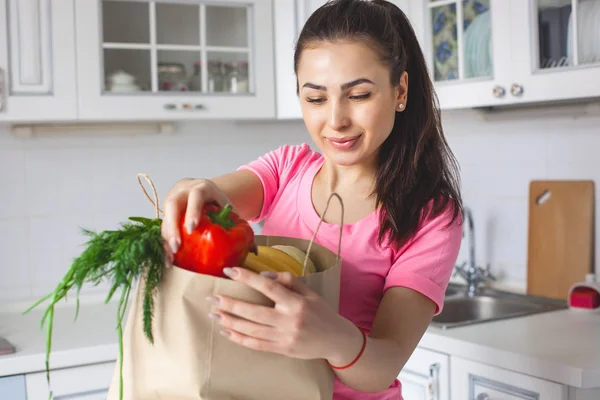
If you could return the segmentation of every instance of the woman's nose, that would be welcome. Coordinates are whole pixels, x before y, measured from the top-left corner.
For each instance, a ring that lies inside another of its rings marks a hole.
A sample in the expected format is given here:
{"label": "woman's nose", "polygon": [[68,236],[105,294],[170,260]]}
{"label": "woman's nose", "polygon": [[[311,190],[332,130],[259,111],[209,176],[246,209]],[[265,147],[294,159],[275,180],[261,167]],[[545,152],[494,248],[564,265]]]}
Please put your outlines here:
{"label": "woman's nose", "polygon": [[340,104],[336,104],[330,107],[329,113],[328,124],[331,129],[336,130],[342,130],[350,125],[350,119],[346,107]]}

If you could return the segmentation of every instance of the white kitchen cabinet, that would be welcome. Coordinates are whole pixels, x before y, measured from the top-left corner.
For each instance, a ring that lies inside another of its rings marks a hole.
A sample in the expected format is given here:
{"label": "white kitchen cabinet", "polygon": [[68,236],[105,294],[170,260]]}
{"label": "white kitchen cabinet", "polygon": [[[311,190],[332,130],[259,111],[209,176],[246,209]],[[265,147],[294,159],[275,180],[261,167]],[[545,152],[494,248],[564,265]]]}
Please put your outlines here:
{"label": "white kitchen cabinet", "polygon": [[482,107],[588,99],[600,96],[600,43],[597,39],[600,22],[600,2],[592,0],[410,0],[410,16],[427,59],[428,65],[442,109],[450,109],[470,107]]}
{"label": "white kitchen cabinet", "polygon": [[463,1],[445,0],[435,1],[411,0],[410,17],[422,47],[441,107],[445,109],[449,109],[507,104],[505,82],[510,81],[511,59],[510,36],[507,32],[507,23],[510,17],[510,8],[507,0],[471,0]]}
{"label": "white kitchen cabinet", "polygon": [[511,79],[505,83],[511,94],[512,102],[538,102],[583,99],[600,96],[600,0],[511,0],[511,47],[513,51],[513,67],[511,71]]}
{"label": "white kitchen cabinet", "polygon": [[[277,119],[301,119],[302,115],[296,88],[296,79],[294,71],[294,52],[296,41],[306,21],[314,11],[327,2],[327,0],[287,0],[274,2],[274,12],[276,79]],[[409,0],[390,0],[403,10],[408,9]]]}
{"label": "white kitchen cabinet", "polygon": [[[75,367],[51,370],[50,373],[50,386],[54,400],[106,400],[108,392],[116,366],[115,362],[106,362]],[[26,374],[26,379],[27,400],[47,400],[49,395],[45,371],[41,372]]]}
{"label": "white kitchen cabinet", "polygon": [[246,119],[275,117],[275,99],[272,0],[221,0],[206,2],[202,0],[77,0],[76,9],[78,101],[79,117],[85,120],[167,120],[219,118]]}
{"label": "white kitchen cabinet", "polygon": [[75,119],[76,114],[75,44],[74,19],[74,0],[0,0],[0,122],[27,121],[58,121]]}
{"label": "white kitchen cabinet", "polygon": [[548,381],[511,371],[455,357],[451,357],[450,365],[452,378],[451,399],[478,400],[568,400],[568,387],[557,383]]}
{"label": "white kitchen cabinet", "polygon": [[402,386],[402,395],[405,400],[450,400],[450,364],[448,355],[417,347],[404,367],[398,378]]}

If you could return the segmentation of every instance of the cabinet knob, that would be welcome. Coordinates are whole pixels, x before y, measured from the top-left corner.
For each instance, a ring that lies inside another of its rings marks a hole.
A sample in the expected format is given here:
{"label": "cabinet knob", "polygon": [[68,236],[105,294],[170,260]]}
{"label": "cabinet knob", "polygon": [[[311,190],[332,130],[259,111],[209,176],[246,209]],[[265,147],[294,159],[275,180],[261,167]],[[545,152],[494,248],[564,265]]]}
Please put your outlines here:
{"label": "cabinet knob", "polygon": [[518,84],[513,84],[511,87],[511,94],[514,96],[520,96],[523,94],[524,90],[522,86]]}
{"label": "cabinet knob", "polygon": [[493,95],[497,98],[499,98],[504,97],[505,93],[505,91],[504,87],[497,85],[493,88]]}

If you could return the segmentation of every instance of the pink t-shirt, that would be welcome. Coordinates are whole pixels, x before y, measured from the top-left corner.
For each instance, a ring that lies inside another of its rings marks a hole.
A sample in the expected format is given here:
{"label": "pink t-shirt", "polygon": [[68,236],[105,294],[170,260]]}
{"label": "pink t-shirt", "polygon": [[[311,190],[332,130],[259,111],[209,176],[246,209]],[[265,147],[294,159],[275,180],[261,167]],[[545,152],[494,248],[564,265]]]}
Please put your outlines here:
{"label": "pink t-shirt", "polygon": [[[434,301],[437,305],[436,314],[441,311],[446,288],[458,255],[463,230],[458,222],[446,228],[451,216],[449,212],[425,222],[411,241],[398,251],[378,245],[377,240],[379,226],[378,213],[375,212],[355,223],[344,225],[341,250],[342,264],[339,313],[354,323],[368,335],[386,288],[404,286],[420,292]],[[260,214],[253,222],[265,219],[261,234],[293,237],[310,240],[320,219],[313,206],[311,198],[311,190],[314,177],[324,163],[323,155],[314,151],[306,144],[294,146],[283,146],[239,168],[253,171],[262,182],[264,193],[264,203]],[[334,400],[402,400],[400,382],[396,380],[386,391],[375,394],[364,393],[352,390],[336,378],[334,392]],[[322,222],[315,240],[336,253],[338,243],[339,225]]]}

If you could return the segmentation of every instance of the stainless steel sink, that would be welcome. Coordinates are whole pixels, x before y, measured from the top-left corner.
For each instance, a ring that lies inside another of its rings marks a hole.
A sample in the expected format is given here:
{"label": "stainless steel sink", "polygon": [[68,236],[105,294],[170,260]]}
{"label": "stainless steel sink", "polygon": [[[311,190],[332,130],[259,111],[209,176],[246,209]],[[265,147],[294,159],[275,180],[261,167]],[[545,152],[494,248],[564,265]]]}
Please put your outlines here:
{"label": "stainless steel sink", "polygon": [[443,329],[515,317],[528,315],[566,308],[566,302],[552,299],[531,296],[481,287],[475,295],[468,295],[465,285],[450,284],[446,292],[445,304],[442,312],[433,319],[432,325]]}
{"label": "stainless steel sink", "polygon": [[468,261],[455,266],[455,275],[459,275],[465,280],[466,286],[453,283],[449,284],[445,294],[445,302],[442,312],[433,318],[432,325],[444,329],[467,325],[523,316],[567,308],[567,301],[559,301],[552,299],[532,296],[492,289],[482,284],[496,279],[490,269],[490,263],[484,269],[476,265],[474,224],[472,212],[469,207],[465,207],[464,212],[465,221],[464,228],[469,232],[468,255]]}

